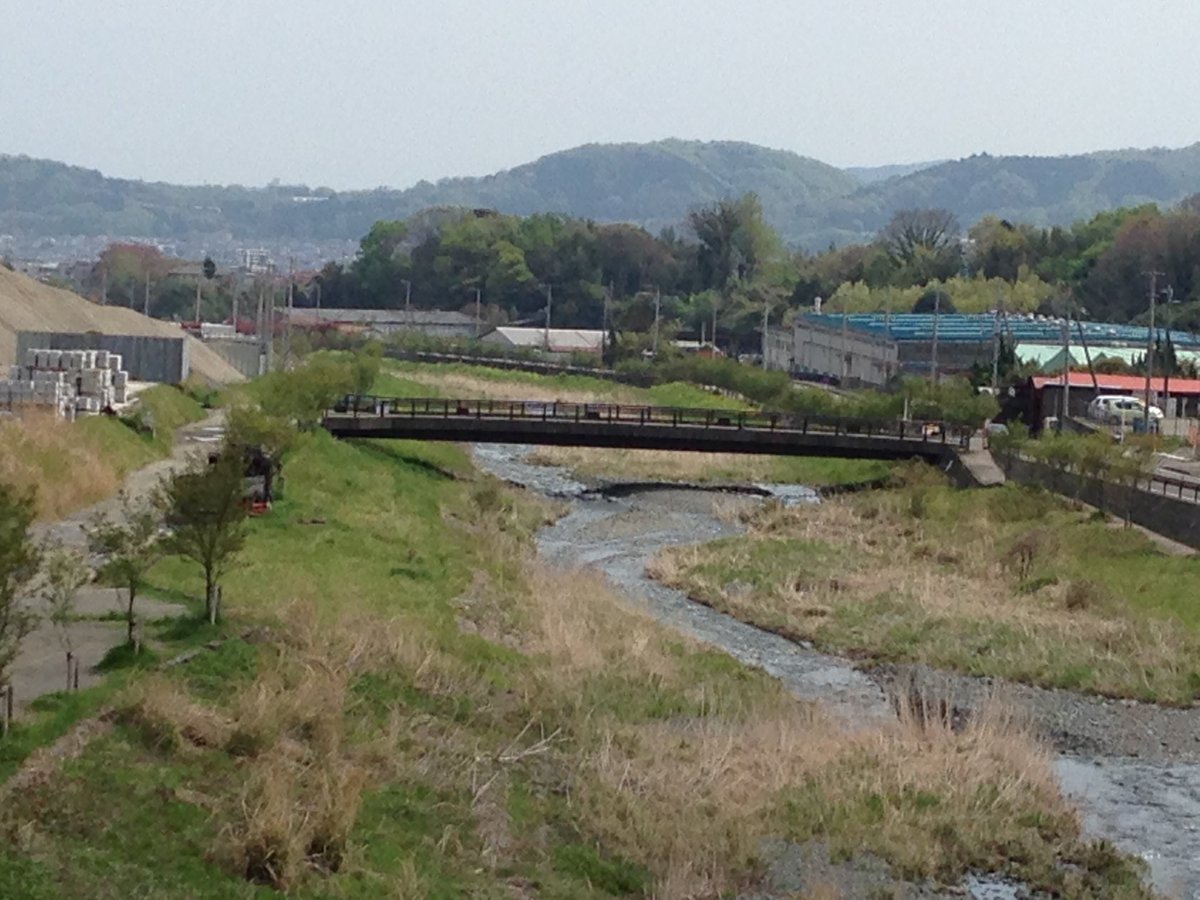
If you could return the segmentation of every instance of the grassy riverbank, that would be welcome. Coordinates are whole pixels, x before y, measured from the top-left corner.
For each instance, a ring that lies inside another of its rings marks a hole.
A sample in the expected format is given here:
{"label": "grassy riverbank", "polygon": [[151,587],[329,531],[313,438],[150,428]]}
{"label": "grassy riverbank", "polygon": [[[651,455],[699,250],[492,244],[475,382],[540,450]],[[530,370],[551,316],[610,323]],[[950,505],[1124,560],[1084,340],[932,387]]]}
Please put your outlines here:
{"label": "grassy riverbank", "polygon": [[[341,443],[319,433],[304,437],[287,462],[288,493],[269,516],[253,522],[248,547],[224,583],[228,621],[215,632],[193,621],[153,627],[162,655],[221,640],[184,665],[161,671],[125,671],[123,683],[42,704],[58,731],[106,691],[116,712],[79,755],[6,797],[0,815],[0,897],[263,896],[268,884],[302,897],[718,896],[753,886],[763,877],[762,838],[821,843],[839,860],[869,849],[889,862],[897,878],[957,880],[970,870],[1003,871],[1072,896],[1142,896],[1129,862],[1105,847],[1083,845],[1041,750],[997,715],[982,716],[962,733],[911,716],[882,728],[848,732],[819,708],[791,700],[772,679],[667,631],[619,600],[594,574],[550,570],[534,560],[530,535],[554,510],[475,471],[462,451],[451,446],[394,442]],[[175,559],[154,571],[155,591],[198,605],[199,573]],[[837,896],[836,884],[809,884],[812,894]]]}
{"label": "grassy riverbank", "polygon": [[1036,684],[1170,703],[1187,703],[1200,696],[1200,615],[1191,595],[1200,560],[1164,554],[1140,532],[1118,528],[1051,495],[1014,486],[986,491],[957,491],[934,481],[931,473],[917,473],[917,482],[904,488],[842,498],[811,507],[766,510],[749,518],[749,534],[699,547],[670,550],[654,563],[654,575],[700,600],[760,626],[858,658],[925,663],[972,674],[998,676]]}
{"label": "grassy riverbank", "polygon": [[36,488],[38,519],[54,520],[117,493],[126,474],[170,452],[176,428],[203,418],[203,409],[194,399],[173,386],[160,385],[140,393],[135,411],[142,422],[154,422],[154,434],[141,433],[118,419],[95,415],[67,423],[50,415],[27,416],[0,424],[0,479],[19,486]]}

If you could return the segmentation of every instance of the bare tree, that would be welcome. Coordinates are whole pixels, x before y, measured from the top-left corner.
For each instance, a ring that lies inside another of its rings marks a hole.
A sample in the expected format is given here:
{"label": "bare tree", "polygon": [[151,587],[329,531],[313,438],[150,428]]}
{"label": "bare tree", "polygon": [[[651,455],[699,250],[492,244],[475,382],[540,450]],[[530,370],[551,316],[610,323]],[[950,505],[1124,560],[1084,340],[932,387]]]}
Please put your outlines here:
{"label": "bare tree", "polygon": [[135,499],[123,491],[120,497],[120,512],[114,519],[102,514],[95,517],[85,529],[90,550],[104,559],[98,574],[101,581],[127,591],[126,621],[128,642],[133,643],[135,639],[135,599],[144,586],[149,571],[164,553],[158,538],[163,519],[162,510],[155,498]]}
{"label": "bare tree", "polygon": [[77,591],[91,578],[91,572],[82,554],[57,543],[43,548],[43,574],[41,594],[48,610],[49,618],[58,636],[60,644],[66,655],[67,687],[70,690],[74,657],[74,642],[71,626],[75,613]]}
{"label": "bare tree", "polygon": [[30,537],[29,529],[34,517],[34,498],[32,492],[22,492],[8,484],[0,483],[0,688],[10,687],[10,670],[23,640],[36,625],[37,617],[24,602],[24,596],[37,574],[40,563],[40,553]]}
{"label": "bare tree", "polygon": [[906,209],[897,212],[880,234],[880,242],[885,251],[895,264],[905,270],[908,277],[914,284],[925,284],[934,279],[951,277],[958,270],[960,257],[958,241],[961,229],[956,217],[949,211],[942,209]]}

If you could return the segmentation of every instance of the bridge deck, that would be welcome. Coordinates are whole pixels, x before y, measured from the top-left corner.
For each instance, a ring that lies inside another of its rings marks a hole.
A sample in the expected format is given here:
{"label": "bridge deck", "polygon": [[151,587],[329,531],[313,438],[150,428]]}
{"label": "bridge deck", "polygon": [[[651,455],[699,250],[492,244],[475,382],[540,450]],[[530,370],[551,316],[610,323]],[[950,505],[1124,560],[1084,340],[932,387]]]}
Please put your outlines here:
{"label": "bridge deck", "polygon": [[609,404],[428,398],[350,397],[324,418],[324,426],[337,438],[380,438],[491,443],[510,443],[781,455],[810,455],[889,459],[921,458],[939,462],[966,445],[969,433],[944,427],[940,424],[825,417],[786,416],[776,413]]}

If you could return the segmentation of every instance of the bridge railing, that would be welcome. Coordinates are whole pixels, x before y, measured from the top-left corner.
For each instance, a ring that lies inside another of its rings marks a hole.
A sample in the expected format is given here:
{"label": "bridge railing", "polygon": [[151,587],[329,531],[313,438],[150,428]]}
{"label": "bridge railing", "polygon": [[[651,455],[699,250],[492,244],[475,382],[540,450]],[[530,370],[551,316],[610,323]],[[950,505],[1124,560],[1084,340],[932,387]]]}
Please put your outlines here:
{"label": "bridge railing", "polygon": [[559,422],[598,422],[618,425],[689,427],[866,436],[968,446],[971,431],[938,421],[906,421],[812,415],[794,415],[772,412],[704,408],[664,407],[650,405],[517,400],[432,398],[405,398],[359,395],[346,397],[334,407],[333,414],[356,417],[463,418]]}

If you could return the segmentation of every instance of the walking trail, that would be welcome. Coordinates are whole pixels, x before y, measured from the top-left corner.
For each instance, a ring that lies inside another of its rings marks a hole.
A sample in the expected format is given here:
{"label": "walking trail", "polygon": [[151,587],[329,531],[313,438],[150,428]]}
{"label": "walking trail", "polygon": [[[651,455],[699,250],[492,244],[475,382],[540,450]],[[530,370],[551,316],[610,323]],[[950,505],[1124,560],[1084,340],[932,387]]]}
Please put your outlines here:
{"label": "walking trail", "polygon": [[[79,662],[79,684],[81,688],[97,683],[103,676],[94,668],[109,650],[126,640],[125,622],[100,618],[126,609],[127,592],[89,584],[77,593],[75,613],[82,618],[68,625],[72,649]],[[66,652],[64,636],[44,617],[36,629],[26,637],[12,669],[15,706],[18,713],[39,697],[67,687]],[[130,473],[122,488],[134,499],[148,496],[162,479],[185,467],[194,456],[208,452],[221,438],[224,426],[224,410],[215,410],[202,421],[181,428],[176,434],[171,455]],[[121,505],[119,497],[113,497],[76,512],[61,520],[35,525],[31,531],[36,542],[61,542],[64,546],[86,552],[85,526],[98,515],[120,518]],[[182,605],[139,597],[136,612],[140,621],[177,616],[187,611]],[[30,606],[40,614],[46,613],[42,601],[33,599]]]}

